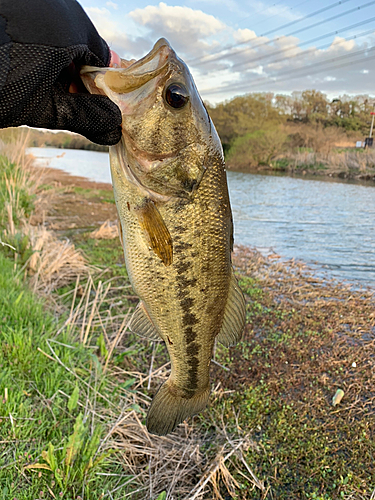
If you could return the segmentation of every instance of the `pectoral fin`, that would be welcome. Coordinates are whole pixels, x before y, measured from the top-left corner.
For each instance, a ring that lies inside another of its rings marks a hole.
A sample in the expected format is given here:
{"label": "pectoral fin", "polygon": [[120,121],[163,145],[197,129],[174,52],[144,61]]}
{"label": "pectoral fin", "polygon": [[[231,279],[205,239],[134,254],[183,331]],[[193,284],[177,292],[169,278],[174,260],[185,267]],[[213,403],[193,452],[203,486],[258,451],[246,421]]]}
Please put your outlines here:
{"label": "pectoral fin", "polygon": [[137,307],[134,313],[130,323],[129,327],[132,332],[155,341],[160,341],[162,340],[157,331],[142,302],[140,302]]}
{"label": "pectoral fin", "polygon": [[173,256],[173,248],[171,236],[158,209],[153,201],[149,199],[145,199],[144,203],[141,206],[135,207],[135,211],[144,234],[149,245],[157,256],[161,259],[165,266],[168,266],[172,264]]}
{"label": "pectoral fin", "polygon": [[235,345],[241,338],[245,324],[246,308],[244,297],[242,292],[238,285],[237,280],[232,269],[232,273],[230,285],[227,302],[221,329],[217,337],[218,341],[227,347]]}

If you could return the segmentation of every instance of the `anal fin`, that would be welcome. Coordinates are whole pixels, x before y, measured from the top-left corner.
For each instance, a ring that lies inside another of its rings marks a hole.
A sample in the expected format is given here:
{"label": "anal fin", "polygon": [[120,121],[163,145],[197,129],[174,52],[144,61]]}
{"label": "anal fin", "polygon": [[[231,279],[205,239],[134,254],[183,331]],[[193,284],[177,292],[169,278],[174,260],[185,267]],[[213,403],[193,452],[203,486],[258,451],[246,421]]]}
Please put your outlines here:
{"label": "anal fin", "polygon": [[227,302],[222,325],[220,332],[217,336],[217,340],[222,344],[227,347],[235,345],[241,339],[245,324],[246,314],[246,306],[244,297],[233,271],[232,269],[232,274],[230,284]]}
{"label": "anal fin", "polygon": [[171,236],[160,213],[155,204],[152,200],[146,198],[142,204],[134,209],[137,215],[141,227],[149,245],[157,256],[161,259],[165,266],[168,266],[172,264],[173,256],[173,245]]}
{"label": "anal fin", "polygon": [[155,341],[161,341],[162,339],[157,331],[142,302],[140,302],[137,307],[132,317],[129,327],[132,332]]}

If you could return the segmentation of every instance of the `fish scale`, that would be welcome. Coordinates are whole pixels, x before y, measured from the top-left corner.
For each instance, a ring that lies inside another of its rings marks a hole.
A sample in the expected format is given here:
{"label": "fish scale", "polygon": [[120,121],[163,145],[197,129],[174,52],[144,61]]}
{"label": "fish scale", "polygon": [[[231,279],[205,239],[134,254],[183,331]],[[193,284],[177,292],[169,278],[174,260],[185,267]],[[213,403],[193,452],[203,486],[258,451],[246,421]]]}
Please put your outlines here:
{"label": "fish scale", "polygon": [[[162,38],[144,59],[107,76],[108,69],[89,69],[84,73],[95,80],[86,84],[90,91],[104,91],[123,111],[123,139],[119,144],[110,148],[110,162],[116,204],[121,224],[126,265],[131,283],[140,300],[131,322],[131,330],[147,337],[164,340],[171,360],[171,373],[166,382],[160,387],[153,400],[147,416],[147,427],[150,432],[161,435],[167,434],[186,418],[204,409],[208,401],[210,390],[209,367],[216,338],[225,345],[233,345],[240,339],[245,321],[245,303],[232,269],[231,254],[233,239],[232,217],[226,179],[225,167],[220,140],[199,96],[187,67],[176,55],[168,43]],[[166,102],[166,94],[170,88],[181,89],[181,95],[173,95],[172,105],[176,101],[182,109],[175,109]],[[140,78],[140,91],[137,90],[135,74]],[[148,72],[146,77],[142,72],[142,63]]]}

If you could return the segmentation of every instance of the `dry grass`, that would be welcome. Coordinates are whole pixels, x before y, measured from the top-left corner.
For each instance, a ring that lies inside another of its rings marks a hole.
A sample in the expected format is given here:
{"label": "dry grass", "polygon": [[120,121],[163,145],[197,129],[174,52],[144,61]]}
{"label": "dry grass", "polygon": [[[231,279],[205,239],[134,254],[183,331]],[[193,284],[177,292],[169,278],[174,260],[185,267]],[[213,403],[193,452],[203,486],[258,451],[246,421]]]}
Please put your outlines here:
{"label": "dry grass", "polygon": [[375,149],[368,149],[366,150],[353,150],[337,152],[330,151],[326,153],[321,153],[305,151],[300,151],[292,155],[289,155],[290,163],[297,169],[316,167],[320,165],[324,169],[328,169],[331,174],[340,173],[347,174],[352,173],[356,174],[374,176],[375,172]]}
{"label": "dry grass", "polygon": [[[55,336],[54,342],[66,328],[82,343],[90,349],[97,346],[99,331],[103,337],[102,358],[103,370],[108,371],[113,389],[130,379],[134,381],[131,388],[122,391],[121,402],[117,407],[112,404],[107,414],[100,417],[105,420],[108,431],[101,443],[100,450],[115,450],[127,474],[132,474],[130,498],[142,500],[153,498],[165,490],[168,500],[178,499],[191,500],[206,498],[209,491],[210,498],[223,500],[221,483],[233,494],[242,487],[233,476],[233,471],[241,464],[242,473],[265,498],[267,489],[252,471],[243,454],[255,445],[247,434],[238,429],[238,434],[229,436],[226,431],[224,417],[219,422],[212,420],[205,431],[194,421],[181,425],[170,435],[163,437],[150,435],[143,422],[152,399],[147,394],[147,388],[159,386],[169,375],[170,365],[169,361],[155,368],[154,348],[148,368],[143,373],[137,370],[130,359],[121,367],[111,362],[114,354],[132,352],[145,340],[135,337],[127,330],[134,307],[128,307],[119,313],[117,309],[119,298],[136,299],[124,278],[113,278],[95,283],[91,276],[83,287],[78,278],[75,288],[71,291],[72,301],[68,318]],[[212,395],[215,400],[224,396],[219,383]],[[92,402],[85,402],[84,407],[95,409],[96,405]],[[117,488],[124,488],[126,481],[122,481]],[[51,343],[51,356],[56,359]],[[113,492],[108,492],[108,499]]]}
{"label": "dry grass", "polygon": [[27,131],[21,131],[15,139],[13,143],[7,143],[0,140],[0,154],[8,159],[10,163],[15,164],[9,173],[4,169],[2,182],[4,182],[7,194],[7,199],[5,203],[5,207],[9,218],[17,220],[24,220],[26,215],[25,210],[21,202],[22,193],[26,193],[30,197],[35,196],[39,187],[43,181],[43,171],[41,168],[39,172],[32,168],[32,157],[26,154],[26,149],[29,138]]}
{"label": "dry grass", "polygon": [[118,224],[110,221],[111,220],[106,220],[100,227],[89,234],[89,237],[95,239],[114,239],[119,237],[119,235]]}
{"label": "dry grass", "polygon": [[[326,157],[336,146],[337,143],[348,142],[349,138],[346,132],[336,127],[324,127],[319,124],[314,125],[308,124],[289,124],[284,127],[290,138],[290,144],[293,149],[299,147],[310,148],[317,153]],[[351,145],[355,146],[355,141],[350,135],[350,140],[354,140]]]}
{"label": "dry grass", "polygon": [[34,290],[44,294],[48,294],[52,291],[67,285],[76,280],[78,276],[88,276],[90,268],[81,251],[76,249],[74,245],[69,240],[63,241],[59,241],[53,233],[42,226],[34,227],[28,224],[24,226],[24,233],[29,236],[30,246],[32,253],[27,266],[28,272],[32,275],[31,284]]}

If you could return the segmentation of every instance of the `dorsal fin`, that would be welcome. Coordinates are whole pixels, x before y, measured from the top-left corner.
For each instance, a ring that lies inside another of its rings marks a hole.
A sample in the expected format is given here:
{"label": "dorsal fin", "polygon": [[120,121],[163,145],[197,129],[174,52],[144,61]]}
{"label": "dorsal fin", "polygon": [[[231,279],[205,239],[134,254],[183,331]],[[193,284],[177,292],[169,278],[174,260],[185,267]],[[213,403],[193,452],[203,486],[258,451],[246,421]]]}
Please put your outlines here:
{"label": "dorsal fin", "polygon": [[220,332],[217,336],[217,340],[225,346],[227,347],[235,345],[241,338],[244,329],[246,316],[246,306],[243,294],[238,284],[232,268],[232,273],[227,302],[222,325]]}

